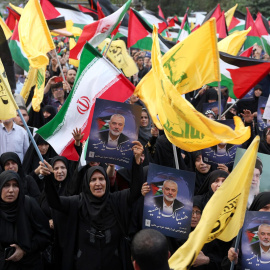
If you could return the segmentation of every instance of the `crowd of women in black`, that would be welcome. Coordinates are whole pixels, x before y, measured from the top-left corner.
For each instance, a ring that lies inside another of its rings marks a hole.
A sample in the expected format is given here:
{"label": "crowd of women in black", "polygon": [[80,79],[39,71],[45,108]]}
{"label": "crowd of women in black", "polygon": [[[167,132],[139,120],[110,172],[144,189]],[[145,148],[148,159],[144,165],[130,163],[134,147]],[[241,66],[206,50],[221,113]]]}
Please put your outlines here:
{"label": "crowd of women in black", "polygon": [[[153,124],[145,107],[141,114],[141,118],[138,141],[134,142],[133,150],[134,156],[132,170],[123,168],[116,170],[114,164],[101,164],[97,162],[91,162],[81,168],[79,161],[70,161],[63,157],[57,155],[52,147],[37,134],[35,140],[45,161],[40,162],[33,145],[30,145],[22,163],[16,153],[8,152],[1,155],[0,160],[1,169],[0,180],[1,197],[0,202],[0,269],[18,270],[35,269],[105,269],[132,269],[132,263],[129,244],[134,234],[140,230],[142,226],[143,195],[149,190],[146,180],[148,166],[150,162],[169,167],[176,168],[172,146],[162,131],[157,129]],[[196,172],[195,193],[192,215],[191,231],[197,226],[205,206],[213,194],[222,184],[229,174],[231,169],[221,163],[217,171],[203,161],[201,151],[189,153],[177,148],[177,152],[180,169]],[[238,255],[231,248],[234,243],[215,240],[204,246],[192,268],[199,269],[229,269],[230,261],[237,260]],[[249,101],[241,101],[225,114],[225,119],[231,119],[235,114],[241,116],[245,124],[251,127],[251,137],[242,147],[247,147],[258,132],[256,120],[259,95],[269,96],[270,80],[268,75],[255,89],[253,98]],[[216,88],[210,88],[197,91],[187,96],[196,108],[202,112],[202,103],[217,101],[218,96]],[[258,211],[268,211],[270,207],[270,193],[266,192],[258,195],[253,202],[249,210]],[[270,154],[270,128],[266,127],[263,132],[259,149],[261,153]],[[170,251],[172,255],[184,242],[173,238],[167,237]],[[80,142],[80,130],[74,130],[75,148],[80,156],[83,146]],[[139,99],[133,96],[129,100],[130,104],[138,103],[143,106]],[[228,98],[228,89],[223,89],[222,98],[225,103]],[[206,115],[217,119],[217,114],[209,110]],[[40,127],[40,121],[31,119],[31,123],[39,123],[36,127]],[[240,262],[236,266],[241,269]],[[37,117],[32,112],[31,117]]]}

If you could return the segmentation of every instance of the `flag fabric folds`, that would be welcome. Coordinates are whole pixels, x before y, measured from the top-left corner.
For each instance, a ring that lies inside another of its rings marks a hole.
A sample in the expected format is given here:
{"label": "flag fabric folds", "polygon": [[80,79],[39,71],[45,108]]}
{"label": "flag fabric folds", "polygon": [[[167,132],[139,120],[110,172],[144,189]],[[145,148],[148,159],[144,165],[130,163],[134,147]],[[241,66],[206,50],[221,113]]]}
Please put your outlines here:
{"label": "flag fabric folds", "polygon": [[235,12],[238,5],[237,3],[235,6],[230,9],[225,13],[226,23],[227,27],[229,28],[230,25],[233,18]]}
{"label": "flag fabric folds", "polygon": [[7,40],[12,36],[12,32],[11,31],[2,18],[1,16],[0,18],[0,26],[3,30],[6,38]]}
{"label": "flag fabric folds", "polygon": [[87,42],[93,46],[94,47],[98,46],[101,42],[107,38],[118,25],[122,20],[131,3],[131,0],[128,0],[124,5],[115,12],[112,14],[106,17],[95,22],[85,26],[81,35],[76,45],[70,52],[70,58],[75,59],[80,59],[80,55],[85,44]]}
{"label": "flag fabric folds", "polygon": [[0,90],[1,88],[0,95],[0,120],[5,120],[10,119],[16,117],[16,111],[18,107],[13,97],[5,70],[2,62],[0,58]]}
{"label": "flag fabric folds", "polygon": [[[219,59],[216,38],[216,28],[214,19],[210,19],[209,21],[202,25],[199,29],[192,33],[183,41],[174,46],[174,47],[163,56],[162,61],[165,72],[172,83],[177,89],[180,94],[184,94],[197,89],[208,83],[219,80]],[[143,77],[143,78],[137,86],[135,92],[136,95],[144,97],[146,105],[152,103],[152,100],[155,100],[155,93],[147,90],[152,88],[154,79],[152,70],[150,70],[147,75]],[[154,109],[156,104],[152,104],[150,111],[151,115],[155,117],[158,112]]]}
{"label": "flag fabric folds", "polygon": [[233,33],[235,31],[241,31],[245,29],[245,15],[241,12],[237,10],[234,12],[234,16],[232,18],[230,25],[229,24],[228,29],[229,33]]}
{"label": "flag fabric folds", "polygon": [[87,139],[90,131],[95,102],[96,98],[101,98],[116,101],[123,102],[133,94],[134,86],[107,60],[97,51],[90,44],[86,43],[82,55],[73,88],[62,108],[50,122],[37,131],[55,150],[60,155],[66,156],[69,160],[78,160],[78,155],[74,147],[74,140],[72,136],[72,132],[75,127],[80,128],[84,134],[83,140]]}
{"label": "flag fabric folds", "polygon": [[225,38],[218,42],[218,48],[219,52],[223,52],[236,56],[242,47],[246,39],[247,34],[251,31],[251,27],[249,27],[249,29],[241,31],[236,31]]}
{"label": "flag fabric folds", "polygon": [[28,59],[31,66],[35,68],[41,68],[49,64],[49,60],[46,54],[51,50],[54,50],[55,46],[50,33],[43,13],[40,4],[38,0],[30,0],[26,5],[22,13],[19,23],[18,29],[22,48],[26,55]]}
{"label": "flag fabric folds", "polygon": [[179,32],[178,38],[177,38],[179,42],[185,39],[191,32],[190,27],[189,29],[188,14],[188,8],[187,10],[184,17],[182,22],[181,25],[181,30]]}
{"label": "flag fabric folds", "polygon": [[[245,96],[248,92],[268,74],[270,70],[270,63],[260,60],[249,58],[237,56],[233,56],[225,53],[220,53],[220,62],[221,84],[222,86],[226,86],[228,88],[230,97],[235,99],[236,98],[240,99]],[[217,86],[218,84],[217,82],[209,84],[213,86]]]}
{"label": "flag fabric folds", "polygon": [[[161,62],[159,46],[157,40],[157,35],[153,35],[152,62],[153,76],[152,85],[146,90],[149,92],[155,92],[155,99],[151,99],[151,103],[146,104],[148,110],[152,117],[153,122],[162,126],[166,136],[170,142],[182,149],[188,151],[195,151],[215,145],[221,142],[225,143],[229,142],[233,144],[240,144],[247,140],[250,136],[250,129],[245,127],[243,123],[239,117],[235,117],[235,130],[233,130],[227,126],[211,120],[199,112],[185,99],[181,96],[172,83],[166,75]],[[156,116],[151,114],[151,107],[152,103],[156,105],[158,120]],[[143,94],[138,96],[140,97],[145,104],[146,101]]]}
{"label": "flag fabric folds", "polygon": [[257,154],[260,138],[257,136],[247,150],[237,165],[222,185],[213,195],[205,207],[199,223],[193,232],[189,236],[188,240],[177,250],[169,260],[170,269],[178,270],[186,270],[192,265],[204,244],[217,238],[223,241],[228,242],[236,236],[243,225],[249,192],[252,180]]}

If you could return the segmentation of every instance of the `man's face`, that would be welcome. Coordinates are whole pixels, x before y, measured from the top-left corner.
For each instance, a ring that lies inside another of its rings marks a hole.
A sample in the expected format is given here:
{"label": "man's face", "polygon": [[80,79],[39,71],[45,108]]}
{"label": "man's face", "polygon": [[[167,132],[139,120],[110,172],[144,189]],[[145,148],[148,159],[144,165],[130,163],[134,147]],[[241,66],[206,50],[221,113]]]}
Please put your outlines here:
{"label": "man's face", "polygon": [[142,67],[143,65],[143,59],[141,58],[140,57],[137,61],[137,63],[138,67]]}
{"label": "man's face", "polygon": [[123,117],[115,116],[113,117],[112,118],[109,123],[109,129],[111,134],[115,136],[119,136],[122,132],[124,127],[125,122]]}
{"label": "man's face", "polygon": [[270,247],[270,226],[266,226],[262,225],[259,229],[258,234],[260,242],[260,245],[266,247]]}
{"label": "man's face", "polygon": [[67,77],[68,68],[65,66],[62,68],[64,76]]}
{"label": "man's face", "polygon": [[60,99],[64,97],[64,91],[62,87],[58,87],[58,88],[53,89],[52,93],[54,98],[56,99]]}
{"label": "man's face", "polygon": [[252,187],[256,187],[260,185],[260,170],[256,168],[254,168],[252,183]]}
{"label": "man's face", "polygon": [[166,200],[171,202],[175,200],[177,195],[178,188],[176,183],[168,182],[164,183],[164,184],[162,188],[164,196],[164,197]]}
{"label": "man's face", "polygon": [[[18,125],[23,127],[23,123],[18,113],[17,112],[17,116],[14,118],[14,122]],[[29,115],[28,115],[27,111],[23,110],[20,109],[21,114],[22,114],[25,121],[27,123],[29,119]]]}
{"label": "man's face", "polygon": [[75,80],[76,75],[76,71],[72,69],[71,69],[69,70],[68,70],[67,74],[67,78],[66,78],[68,83],[73,84]]}

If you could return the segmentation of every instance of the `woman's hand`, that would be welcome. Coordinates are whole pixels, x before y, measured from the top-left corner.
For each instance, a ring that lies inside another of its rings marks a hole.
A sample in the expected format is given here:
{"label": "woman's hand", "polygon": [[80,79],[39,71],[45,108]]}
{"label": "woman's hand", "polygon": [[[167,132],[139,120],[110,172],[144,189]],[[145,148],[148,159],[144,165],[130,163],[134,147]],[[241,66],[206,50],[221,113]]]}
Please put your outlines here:
{"label": "woman's hand", "polygon": [[45,160],[44,159],[44,163],[40,161],[39,164],[40,162],[40,174],[45,175],[43,176],[49,175],[54,172],[52,166]]}
{"label": "woman's hand", "polygon": [[131,142],[135,145],[132,148],[136,162],[139,166],[141,163],[141,157],[144,150],[142,144],[138,141],[133,141]]}
{"label": "woman's hand", "polygon": [[50,229],[54,229],[54,226],[53,219],[50,219],[49,221],[49,225]]}
{"label": "woman's hand", "polygon": [[227,166],[224,164],[218,164],[217,169],[222,170],[228,173],[229,174],[230,173]]}
{"label": "woman's hand", "polygon": [[147,182],[145,182],[142,186],[141,190],[141,194],[144,196],[148,193],[150,192],[150,184],[149,186]]}
{"label": "woman's hand", "polygon": [[24,252],[17,244],[13,244],[9,246],[13,247],[17,248],[16,249],[13,255],[12,254],[9,258],[5,259],[8,261],[12,261],[16,262],[21,260],[25,254],[25,250]]}
{"label": "woman's hand", "polygon": [[236,265],[238,262],[238,255],[239,251],[238,249],[236,253],[235,250],[235,248],[233,247],[229,249],[228,253],[228,257],[230,261],[235,263]]}
{"label": "woman's hand", "polygon": [[78,146],[80,146],[80,142],[82,139],[84,135],[84,133],[81,133],[81,129],[75,128],[77,129],[74,129],[72,134],[75,141],[75,145]]}

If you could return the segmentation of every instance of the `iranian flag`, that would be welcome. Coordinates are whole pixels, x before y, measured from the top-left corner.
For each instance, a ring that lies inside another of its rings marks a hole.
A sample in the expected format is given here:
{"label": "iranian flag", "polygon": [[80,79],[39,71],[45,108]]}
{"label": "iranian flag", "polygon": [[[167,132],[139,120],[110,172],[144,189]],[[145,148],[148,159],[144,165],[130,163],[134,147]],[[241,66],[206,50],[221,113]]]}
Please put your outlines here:
{"label": "iranian flag", "polygon": [[49,123],[42,127],[37,131],[54,149],[58,154],[66,157],[71,160],[78,160],[79,157],[74,147],[74,140],[72,134],[73,129],[80,128],[84,134],[83,140],[87,139],[89,135],[96,98],[100,98],[114,101],[123,102],[133,94],[134,86],[126,79],[124,75],[117,70],[109,61],[102,57],[102,55],[90,45],[87,42],[83,50],[81,59],[75,82],[71,92],[60,111],[57,114]]}
{"label": "iranian flag", "polygon": [[181,26],[181,30],[179,32],[178,39],[177,37],[178,42],[183,41],[191,32],[188,21],[188,9],[190,8],[187,8],[187,10],[183,19]]}
{"label": "iranian flag", "polygon": [[[221,85],[227,87],[229,91],[229,96],[234,99],[236,98],[240,99],[246,95],[248,91],[249,91],[270,72],[270,63],[268,62],[250,58],[235,56],[220,52],[220,61]],[[212,86],[218,86],[217,82],[209,84]]]}
{"label": "iranian flag", "polygon": [[23,51],[21,45],[19,37],[18,28],[18,23],[17,23],[14,30],[13,34],[10,39],[9,46],[13,60],[23,69],[28,72],[29,70],[29,62],[26,55]]}
{"label": "iranian flag", "polygon": [[131,3],[131,0],[128,0],[124,5],[115,12],[108,16],[95,22],[85,26],[81,35],[76,45],[70,52],[70,58],[77,60],[80,59],[80,55],[84,45],[85,45],[86,41],[94,47],[96,47],[111,34],[114,29],[120,24],[129,7]]}

